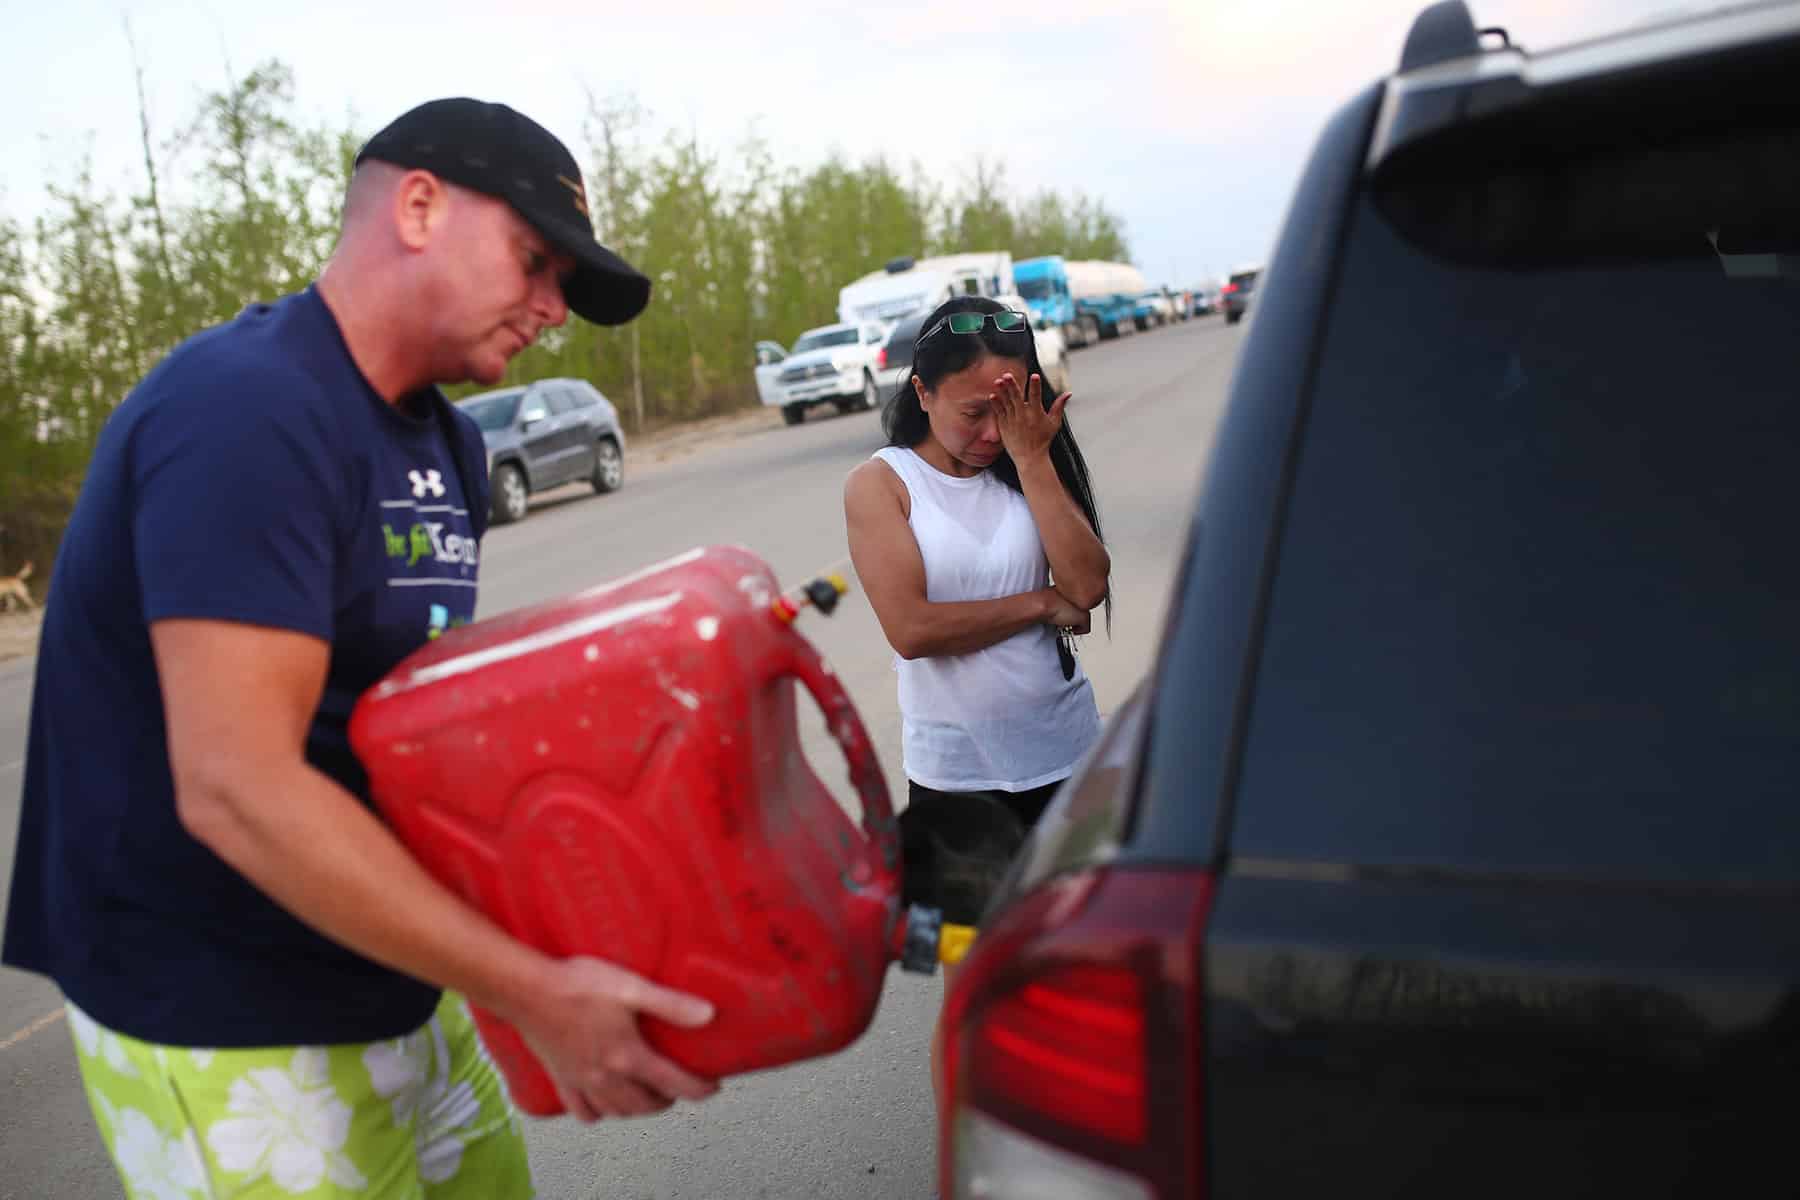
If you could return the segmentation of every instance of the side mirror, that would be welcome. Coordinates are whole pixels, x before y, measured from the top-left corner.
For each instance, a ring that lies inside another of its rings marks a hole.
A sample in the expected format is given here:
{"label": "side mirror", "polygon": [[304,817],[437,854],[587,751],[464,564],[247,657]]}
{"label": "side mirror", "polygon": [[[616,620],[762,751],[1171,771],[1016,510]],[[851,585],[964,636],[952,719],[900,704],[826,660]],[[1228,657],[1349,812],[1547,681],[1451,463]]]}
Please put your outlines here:
{"label": "side mirror", "polygon": [[522,427],[528,430],[541,423],[547,418],[548,414],[547,410],[543,408],[533,408],[526,411],[522,417]]}

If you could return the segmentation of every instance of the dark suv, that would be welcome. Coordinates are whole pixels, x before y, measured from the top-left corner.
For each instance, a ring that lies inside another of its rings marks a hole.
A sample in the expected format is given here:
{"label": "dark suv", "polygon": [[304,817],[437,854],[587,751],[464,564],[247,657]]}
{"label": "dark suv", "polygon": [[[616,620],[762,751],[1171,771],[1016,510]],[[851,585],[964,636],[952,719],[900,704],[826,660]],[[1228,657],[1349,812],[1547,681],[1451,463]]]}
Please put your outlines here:
{"label": "dark suv", "polygon": [[1240,268],[1232,273],[1221,289],[1221,306],[1228,324],[1237,324],[1250,308],[1261,270],[1256,268]]}
{"label": "dark suv", "polygon": [[521,519],[527,514],[530,495],[571,482],[588,481],[597,493],[614,492],[623,485],[625,440],[616,409],[600,392],[584,380],[559,378],[475,395],[457,402],[479,425],[487,448],[493,522],[505,523]]}
{"label": "dark suv", "polygon": [[1800,5],[1760,5],[1649,27],[1555,52],[1525,53],[1452,1],[1420,14],[1397,73],[1352,100],[1326,128],[1297,192],[1238,365],[1154,669],[1048,812],[990,908],[945,1007],[949,1080],[939,1168],[945,1197],[1620,1197],[1791,1194],[1800,1061],[1800,488]]}

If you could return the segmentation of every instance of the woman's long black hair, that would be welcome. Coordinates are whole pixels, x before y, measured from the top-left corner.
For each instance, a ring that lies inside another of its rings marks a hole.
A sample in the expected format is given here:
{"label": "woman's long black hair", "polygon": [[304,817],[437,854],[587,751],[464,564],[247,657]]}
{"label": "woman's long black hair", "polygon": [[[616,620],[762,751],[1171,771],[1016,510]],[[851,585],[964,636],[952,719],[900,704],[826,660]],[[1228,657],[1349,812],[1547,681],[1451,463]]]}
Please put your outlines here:
{"label": "woman's long black hair", "polygon": [[[922,336],[951,313],[969,311],[990,314],[1007,310],[1000,302],[981,296],[959,296],[942,303],[920,325],[921,340],[915,343],[913,362],[883,409],[883,428],[890,446],[916,448],[930,433],[929,418],[921,406],[914,379],[928,392],[934,391],[943,379],[965,369],[985,354],[1001,358],[1026,361],[1027,377],[1020,385],[1027,388],[1030,373],[1041,378],[1043,406],[1048,409],[1056,397],[1039,360],[1029,321],[1018,331],[1000,331],[987,322],[975,334],[954,334],[945,329],[927,339]],[[1104,540],[1087,465],[1078,446],[1065,409],[1062,425],[1048,450],[1059,480],[1090,522],[1096,536]],[[1007,486],[1022,493],[1017,466],[1003,449],[990,468]],[[1112,602],[1109,582],[1105,602],[1107,623],[1110,629]]]}

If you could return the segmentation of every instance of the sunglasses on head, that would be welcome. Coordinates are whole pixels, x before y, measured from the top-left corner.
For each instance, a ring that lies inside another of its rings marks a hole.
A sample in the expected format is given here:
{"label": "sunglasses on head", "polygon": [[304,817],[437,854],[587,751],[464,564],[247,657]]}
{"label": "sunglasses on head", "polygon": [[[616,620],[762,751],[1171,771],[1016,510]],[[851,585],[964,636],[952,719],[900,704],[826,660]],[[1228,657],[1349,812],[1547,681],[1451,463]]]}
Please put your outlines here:
{"label": "sunglasses on head", "polygon": [[941,319],[916,340],[922,342],[947,327],[951,333],[966,335],[976,333],[990,321],[998,332],[1018,332],[1028,329],[1028,319],[1026,315],[1015,310],[1004,309],[998,312],[961,311],[952,313]]}

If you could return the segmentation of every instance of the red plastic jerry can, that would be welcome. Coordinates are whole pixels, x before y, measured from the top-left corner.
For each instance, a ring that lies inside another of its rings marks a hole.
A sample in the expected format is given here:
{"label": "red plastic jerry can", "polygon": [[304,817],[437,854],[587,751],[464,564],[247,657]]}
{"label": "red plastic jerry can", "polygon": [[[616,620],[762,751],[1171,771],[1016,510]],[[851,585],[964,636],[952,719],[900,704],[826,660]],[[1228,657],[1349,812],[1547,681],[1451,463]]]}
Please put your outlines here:
{"label": "red plastic jerry can", "polygon": [[[455,629],[409,657],[359,701],[349,731],[380,812],[430,873],[517,937],[555,956],[597,956],[714,1003],[716,1016],[705,1028],[688,1030],[645,1017],[642,1032],[654,1047],[693,1072],[716,1078],[830,1053],[866,1030],[900,935],[898,837],[889,797],[865,729],[843,688],[810,644],[772,608],[784,603],[769,567],[742,548],[695,550],[606,586]],[[809,767],[799,743],[795,680],[811,692],[844,754],[863,810],[860,830]],[[563,1111],[551,1081],[514,1029],[479,1007],[473,1014],[521,1110],[539,1116]]]}

